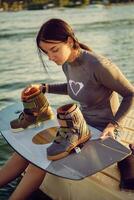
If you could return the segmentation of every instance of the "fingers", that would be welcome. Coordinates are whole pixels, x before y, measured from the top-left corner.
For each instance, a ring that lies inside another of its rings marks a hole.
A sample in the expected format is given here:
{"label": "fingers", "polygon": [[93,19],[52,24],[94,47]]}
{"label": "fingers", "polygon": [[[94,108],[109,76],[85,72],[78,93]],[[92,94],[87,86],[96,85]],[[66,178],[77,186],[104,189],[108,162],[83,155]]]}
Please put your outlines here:
{"label": "fingers", "polygon": [[115,138],[115,136],[113,132],[102,132],[101,137],[100,135],[100,139],[105,139],[109,137],[113,138],[114,140]]}
{"label": "fingers", "polygon": [[114,139],[115,139],[115,135],[114,132],[115,128],[110,122],[105,129],[103,131],[100,137],[102,139],[107,139],[105,138],[110,137]]}

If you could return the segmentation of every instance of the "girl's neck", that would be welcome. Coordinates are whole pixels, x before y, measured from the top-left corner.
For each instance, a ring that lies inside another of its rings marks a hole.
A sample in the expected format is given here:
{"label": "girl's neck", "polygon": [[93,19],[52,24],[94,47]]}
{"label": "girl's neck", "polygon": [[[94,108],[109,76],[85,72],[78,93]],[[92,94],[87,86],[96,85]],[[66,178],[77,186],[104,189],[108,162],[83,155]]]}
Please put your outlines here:
{"label": "girl's neck", "polygon": [[74,62],[79,56],[81,51],[80,47],[79,49],[73,49],[70,56],[68,60],[69,63]]}

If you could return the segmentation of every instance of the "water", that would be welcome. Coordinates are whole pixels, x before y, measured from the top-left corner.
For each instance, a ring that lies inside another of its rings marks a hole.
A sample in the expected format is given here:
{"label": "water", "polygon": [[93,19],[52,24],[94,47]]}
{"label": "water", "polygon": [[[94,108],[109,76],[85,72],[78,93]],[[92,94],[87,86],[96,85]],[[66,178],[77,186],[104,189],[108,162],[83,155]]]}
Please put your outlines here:
{"label": "water", "polygon": [[[55,65],[47,60],[47,63],[49,67],[49,76],[45,74],[42,66],[38,57],[35,41],[35,38],[41,24],[48,19],[52,17],[61,18],[65,20],[71,24],[76,34],[80,41],[88,45],[97,52],[107,56],[113,60],[120,68],[129,80],[134,84],[134,67],[133,65],[134,61],[133,57],[134,53],[134,4],[129,4],[127,5],[113,6],[109,7],[99,6],[90,6],[86,8],[68,9],[59,9],[35,11],[7,12],[1,12],[0,15],[0,95],[0,109],[5,107],[17,101],[20,97],[21,90],[27,85],[31,83],[39,83],[44,82],[48,83],[61,82],[65,82],[65,77],[62,72],[60,67]],[[11,149],[0,135],[0,166],[4,163],[12,153]],[[49,94],[48,98],[52,105],[56,107],[66,102],[72,101],[68,97]],[[15,184],[13,181],[12,185],[9,185],[5,188],[0,190],[0,199],[4,200],[8,199],[8,196]]]}

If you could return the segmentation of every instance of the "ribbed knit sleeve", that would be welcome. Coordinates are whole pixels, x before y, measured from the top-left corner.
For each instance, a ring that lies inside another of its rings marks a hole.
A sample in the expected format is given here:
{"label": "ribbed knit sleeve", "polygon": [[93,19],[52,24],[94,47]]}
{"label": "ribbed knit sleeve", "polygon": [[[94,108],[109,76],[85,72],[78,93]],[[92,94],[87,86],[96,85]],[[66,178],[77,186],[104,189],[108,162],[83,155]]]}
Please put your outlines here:
{"label": "ribbed knit sleeve", "polygon": [[100,59],[100,63],[98,65],[98,70],[96,70],[96,75],[99,82],[110,90],[115,91],[122,96],[122,100],[119,108],[115,115],[115,122],[117,122],[120,126],[120,124],[122,120],[133,106],[134,106],[134,88],[132,84],[128,81],[116,65],[113,64],[109,61],[106,62],[105,59]]}
{"label": "ribbed knit sleeve", "polygon": [[59,94],[63,95],[67,95],[68,94],[67,89],[67,83],[62,83],[60,84],[48,84],[48,93]]}

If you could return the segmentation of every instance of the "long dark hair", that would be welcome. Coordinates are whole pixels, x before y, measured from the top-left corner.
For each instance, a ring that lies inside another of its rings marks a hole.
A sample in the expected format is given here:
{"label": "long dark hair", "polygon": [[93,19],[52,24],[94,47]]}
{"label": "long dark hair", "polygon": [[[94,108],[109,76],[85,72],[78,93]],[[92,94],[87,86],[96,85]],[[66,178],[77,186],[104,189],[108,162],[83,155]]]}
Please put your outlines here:
{"label": "long dark hair", "polygon": [[54,18],[53,18],[49,20],[42,25],[37,35],[36,40],[37,45],[38,49],[39,56],[43,64],[44,68],[46,68],[46,66],[44,64],[41,54],[41,49],[39,45],[40,43],[40,41],[49,42],[49,40],[53,40],[57,41],[66,42],[69,36],[70,37],[73,39],[74,44],[73,48],[76,49],[80,48],[88,51],[92,51],[89,47],[84,44],[80,43],[76,37],[70,25],[64,21],[60,19]]}
{"label": "long dark hair", "polygon": [[81,48],[88,51],[91,51],[91,49],[87,46],[86,45],[79,42],[77,38],[76,38],[74,33],[70,25],[68,24],[64,21],[60,19],[53,18],[44,23],[41,27],[37,35],[36,41],[37,43],[37,47],[40,48],[39,45],[40,41],[48,42],[46,41],[51,40],[66,42],[69,36],[73,39],[74,43],[74,48],[76,49],[80,47]]}

